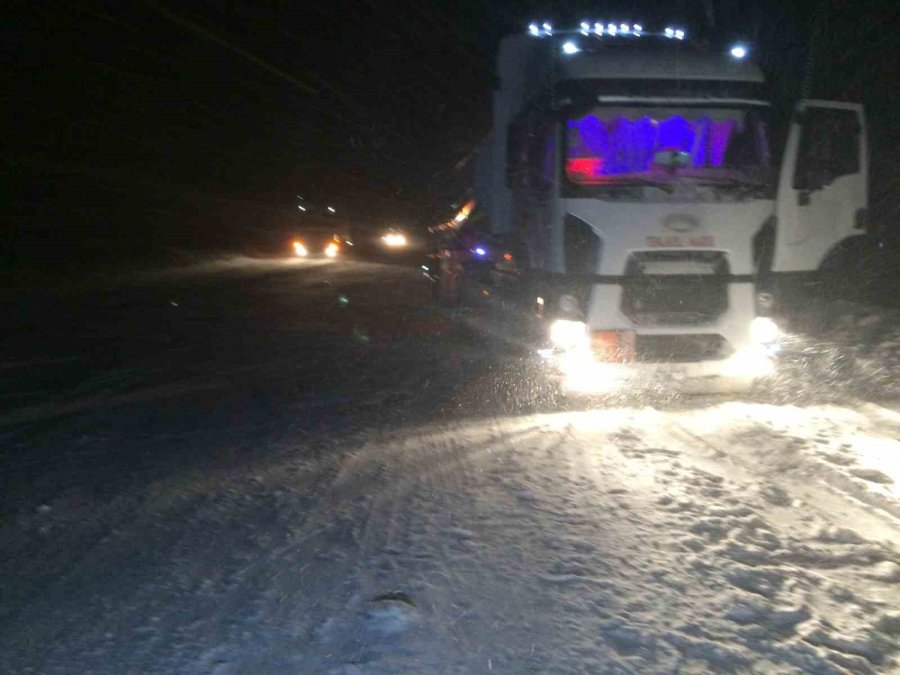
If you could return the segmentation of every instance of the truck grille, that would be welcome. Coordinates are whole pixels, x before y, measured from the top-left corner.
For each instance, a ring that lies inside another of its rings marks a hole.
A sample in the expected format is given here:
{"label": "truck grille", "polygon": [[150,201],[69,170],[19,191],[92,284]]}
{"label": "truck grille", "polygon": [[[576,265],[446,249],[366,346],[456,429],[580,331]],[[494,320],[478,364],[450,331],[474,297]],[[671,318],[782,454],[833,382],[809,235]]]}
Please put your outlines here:
{"label": "truck grille", "polygon": [[[728,302],[727,296],[728,264],[723,253],[718,252],[696,251],[635,252],[629,259],[623,283],[622,312],[638,325],[696,325],[711,322],[726,310]],[[664,270],[675,270],[671,274]]]}

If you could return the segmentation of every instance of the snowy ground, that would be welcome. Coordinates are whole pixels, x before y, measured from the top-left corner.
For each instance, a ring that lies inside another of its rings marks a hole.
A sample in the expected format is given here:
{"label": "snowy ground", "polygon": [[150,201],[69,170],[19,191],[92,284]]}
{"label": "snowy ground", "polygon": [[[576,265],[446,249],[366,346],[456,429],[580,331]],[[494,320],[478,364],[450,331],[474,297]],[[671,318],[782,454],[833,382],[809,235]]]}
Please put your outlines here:
{"label": "snowy ground", "polygon": [[[45,498],[34,504],[22,494],[6,508],[2,530],[0,670],[11,672],[575,673],[735,672],[900,673],[900,410],[894,389],[900,360],[899,322],[890,313],[854,306],[830,306],[811,321],[771,389],[738,399],[613,400],[589,409],[563,409],[518,357],[454,331],[455,316],[432,317],[404,290],[367,298],[351,279],[384,271],[336,267],[309,271],[310,287],[332,294],[324,279],[383,317],[362,347],[333,328],[330,395],[285,386],[283,379],[319,371],[283,367],[300,334],[284,304],[295,277],[265,277],[266,298],[286,314],[262,336],[244,332],[205,365],[191,349],[186,380],[203,385],[223,359],[234,390],[255,387],[254,395],[219,400],[228,416],[213,416],[198,403],[209,391],[173,395],[180,405],[205,422],[194,429],[171,428],[180,417],[163,418],[169,436],[130,436],[89,405],[58,417],[47,409],[78,398],[21,405],[0,419],[7,444],[29,438],[42,453],[91,426],[132,450],[129,462],[149,451],[172,457],[206,452],[203,462],[170,461],[100,494],[83,489],[93,474],[80,473],[78,486],[46,474],[32,483]],[[413,322],[390,342],[377,339],[397,327],[388,305],[399,303]],[[237,344],[252,350],[257,369],[244,373]],[[149,397],[116,404],[150,415]],[[248,418],[233,417],[257,398],[261,407]],[[359,316],[345,322],[349,334],[361,326]],[[210,434],[211,420],[234,423]],[[273,308],[253,306],[254,322]],[[355,368],[341,371],[338,363],[353,356]],[[124,417],[144,432],[142,416]]]}

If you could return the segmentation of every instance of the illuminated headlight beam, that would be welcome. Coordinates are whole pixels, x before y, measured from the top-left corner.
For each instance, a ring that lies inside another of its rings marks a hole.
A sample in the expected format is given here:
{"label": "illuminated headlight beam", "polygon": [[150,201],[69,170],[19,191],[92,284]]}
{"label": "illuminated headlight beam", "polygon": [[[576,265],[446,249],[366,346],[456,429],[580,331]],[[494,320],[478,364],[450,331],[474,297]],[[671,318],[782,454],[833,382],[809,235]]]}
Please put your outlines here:
{"label": "illuminated headlight beam", "polygon": [[770,317],[757,317],[752,320],[750,327],[750,331],[751,337],[756,344],[761,345],[769,345],[775,343],[782,337],[782,333],[777,324]]}
{"label": "illuminated headlight beam", "polygon": [[392,232],[384,235],[382,239],[386,246],[393,248],[401,248],[406,246],[408,242],[406,236],[401,233]]}
{"label": "illuminated headlight beam", "polygon": [[550,327],[550,332],[549,336],[551,344],[558,349],[568,351],[585,349],[589,347],[589,339],[586,325],[584,322],[560,319],[553,322]]}

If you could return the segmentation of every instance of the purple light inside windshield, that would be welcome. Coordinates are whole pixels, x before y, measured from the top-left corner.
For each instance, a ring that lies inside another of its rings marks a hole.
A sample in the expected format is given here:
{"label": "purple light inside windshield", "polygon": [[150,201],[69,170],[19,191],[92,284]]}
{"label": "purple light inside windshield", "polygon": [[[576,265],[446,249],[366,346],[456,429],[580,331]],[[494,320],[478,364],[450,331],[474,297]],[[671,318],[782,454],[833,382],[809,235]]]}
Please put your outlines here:
{"label": "purple light inside windshield", "polygon": [[480,247],[476,247],[474,250],[475,253],[480,256],[485,256],[487,252],[484,248]]}
{"label": "purple light inside windshield", "polygon": [[726,120],[717,124],[712,124],[710,129],[711,139],[709,146],[709,166],[720,166],[723,164],[726,151],[729,141],[736,127],[736,122],[733,120]]}
{"label": "purple light inside windshield", "polygon": [[[688,153],[695,168],[723,166],[727,146],[737,126],[735,120],[715,121],[706,116],[691,120],[679,115],[660,119],[645,117],[632,120],[619,116],[608,121],[602,120],[595,115],[588,115],[580,119],[568,121],[569,141],[567,167],[569,178],[578,182],[593,182],[606,176],[647,172],[651,169],[655,154],[663,151]],[[572,163],[580,159],[595,159],[590,172],[584,171],[585,163],[581,162],[573,172]]]}

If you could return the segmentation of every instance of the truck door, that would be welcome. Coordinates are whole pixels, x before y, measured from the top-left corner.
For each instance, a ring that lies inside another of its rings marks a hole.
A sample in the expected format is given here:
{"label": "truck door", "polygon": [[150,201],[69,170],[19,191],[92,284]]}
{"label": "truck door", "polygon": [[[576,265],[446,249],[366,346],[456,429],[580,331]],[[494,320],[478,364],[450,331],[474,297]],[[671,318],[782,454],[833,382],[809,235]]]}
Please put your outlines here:
{"label": "truck door", "polygon": [[827,101],[805,100],[797,105],[787,140],[780,174],[776,208],[777,228],[772,266],[774,272],[816,271],[828,253],[835,245],[851,235],[864,233],[868,188],[868,151],[862,105]]}

